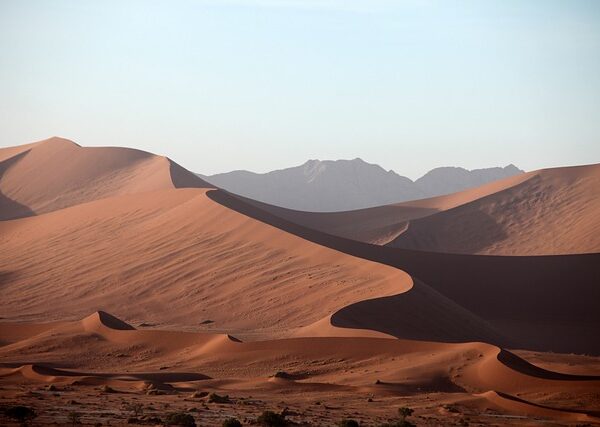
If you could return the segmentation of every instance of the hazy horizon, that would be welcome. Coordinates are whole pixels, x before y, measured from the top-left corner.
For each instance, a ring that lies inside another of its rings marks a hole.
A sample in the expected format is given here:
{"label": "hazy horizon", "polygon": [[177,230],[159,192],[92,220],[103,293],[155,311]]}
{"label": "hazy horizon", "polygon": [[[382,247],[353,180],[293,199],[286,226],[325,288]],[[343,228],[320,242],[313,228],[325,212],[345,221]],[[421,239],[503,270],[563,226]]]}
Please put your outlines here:
{"label": "hazy horizon", "polygon": [[600,162],[600,3],[585,1],[495,1],[491,2],[284,0],[142,2],[0,1],[0,146],[17,145],[59,135],[85,146],[126,146],[166,155],[194,172],[210,175],[235,170],[246,170],[261,173],[302,164],[309,159],[331,160],[360,158],[415,180],[435,167],[454,166],[475,169],[513,164],[525,170]]}

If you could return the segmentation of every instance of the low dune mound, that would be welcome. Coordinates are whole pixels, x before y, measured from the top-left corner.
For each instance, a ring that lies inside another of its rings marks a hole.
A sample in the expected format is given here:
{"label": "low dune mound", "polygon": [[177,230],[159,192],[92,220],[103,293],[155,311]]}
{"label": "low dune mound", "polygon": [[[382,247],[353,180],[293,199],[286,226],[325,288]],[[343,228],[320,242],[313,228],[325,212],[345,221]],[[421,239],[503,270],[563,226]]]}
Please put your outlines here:
{"label": "low dune mound", "polygon": [[388,244],[393,247],[451,253],[509,255],[540,255],[589,253],[600,252],[600,165],[549,169],[530,173],[528,179],[506,189],[424,218],[411,220],[406,230]]}
{"label": "low dune mound", "polygon": [[103,311],[98,311],[82,320],[82,324],[86,330],[94,331],[105,328],[116,330],[135,330],[135,328],[127,323],[121,320],[114,316]]}
{"label": "low dune mound", "polygon": [[470,399],[466,406],[475,406],[478,410],[494,409],[515,414],[521,414],[525,416],[532,416],[538,418],[542,418],[584,423],[597,423],[599,414],[598,411],[588,410],[583,410],[577,407],[563,408],[539,404],[504,393],[492,390],[475,395],[475,399]]}
{"label": "low dune mound", "polygon": [[68,140],[57,137],[27,145],[0,149],[0,219],[10,219],[48,212],[82,203],[118,195],[151,191],[161,189],[181,187],[211,187],[207,183],[164,157],[133,149],[110,147],[82,147]]}
{"label": "low dune mound", "polygon": [[[280,400],[282,391],[287,395],[307,390],[342,390],[353,395],[372,396],[401,395],[405,399],[418,394],[435,393],[427,397],[430,406],[439,393],[447,393],[468,405],[495,408],[511,401],[518,401],[522,404],[503,408],[509,413],[531,413],[544,416],[585,420],[597,413],[594,409],[600,377],[563,374],[539,368],[509,352],[492,345],[479,342],[452,344],[434,342],[366,337],[306,337],[237,343],[226,336],[176,331],[138,330],[118,331],[131,337],[129,343],[94,339],[89,335],[89,344],[81,345],[81,331],[75,328],[58,329],[43,339],[39,336],[28,339],[27,353],[20,347],[0,347],[0,360],[12,363],[0,363],[0,379],[4,385],[13,383],[22,385],[24,380],[34,383],[81,386],[108,385],[98,390],[102,393],[125,391],[137,393],[152,389],[195,392],[200,387],[227,387],[239,396],[241,390],[252,390],[252,394],[266,389]],[[568,393],[568,399],[558,404],[546,399],[559,393]],[[4,330],[0,322],[0,340]],[[73,321],[73,327],[84,321]]]}
{"label": "low dune mound", "polygon": [[300,225],[329,234],[372,244],[383,245],[395,240],[398,236],[405,232],[410,221],[429,216],[473,201],[519,184],[530,178],[532,174],[520,174],[478,187],[452,194],[424,199],[393,204],[370,208],[339,212],[307,212],[288,209],[263,203],[236,195],[239,199],[279,217]]}

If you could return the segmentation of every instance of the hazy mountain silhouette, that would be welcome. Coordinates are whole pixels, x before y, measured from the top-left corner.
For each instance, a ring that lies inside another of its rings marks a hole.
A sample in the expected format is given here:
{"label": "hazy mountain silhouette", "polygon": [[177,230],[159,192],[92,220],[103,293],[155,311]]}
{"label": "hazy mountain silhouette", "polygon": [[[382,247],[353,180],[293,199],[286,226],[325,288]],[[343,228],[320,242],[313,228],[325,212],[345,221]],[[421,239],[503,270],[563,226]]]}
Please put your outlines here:
{"label": "hazy mountain silhouette", "polygon": [[208,176],[200,175],[203,179],[230,192],[264,202],[293,209],[312,211],[336,211],[357,209],[435,196],[454,192],[477,186],[499,179],[524,172],[512,164],[504,167],[471,170],[455,167],[443,167],[434,169],[415,181],[391,171],[387,171],[378,165],[368,163],[359,158],[352,160],[310,160],[302,165],[261,174],[240,170]]}

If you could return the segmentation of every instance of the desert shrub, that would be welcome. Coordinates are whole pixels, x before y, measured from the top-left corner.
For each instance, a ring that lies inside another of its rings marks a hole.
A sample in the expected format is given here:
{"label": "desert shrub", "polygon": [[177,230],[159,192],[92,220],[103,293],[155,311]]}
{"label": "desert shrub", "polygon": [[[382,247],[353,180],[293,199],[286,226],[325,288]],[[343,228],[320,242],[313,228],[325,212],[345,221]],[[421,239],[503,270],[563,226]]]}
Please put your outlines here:
{"label": "desert shrub", "polygon": [[211,403],[220,403],[224,404],[231,403],[231,400],[230,400],[228,395],[222,396],[219,395],[215,393],[211,393],[208,397],[208,402]]}
{"label": "desert shrub", "polygon": [[135,403],[131,403],[126,406],[126,409],[132,412],[135,417],[140,417],[143,413],[143,408],[144,410],[143,404],[136,402]]}
{"label": "desert shrub", "polygon": [[196,427],[196,423],[194,418],[192,415],[182,412],[169,413],[164,424],[172,426],[174,425],[177,426]]}
{"label": "desert shrub", "polygon": [[445,408],[448,412],[455,413],[459,413],[460,411],[455,406],[447,404],[443,405],[444,410]]}
{"label": "desert shrub", "polygon": [[270,411],[265,411],[257,418],[257,424],[268,427],[279,427],[288,425],[287,421],[283,415]]}
{"label": "desert shrub", "polygon": [[359,423],[355,420],[351,419],[344,419],[337,425],[340,427],[359,427]]}
{"label": "desert shrub", "polygon": [[235,418],[229,418],[222,423],[222,427],[242,427],[242,425],[240,421]]}
{"label": "desert shrub", "polygon": [[81,424],[81,417],[79,413],[74,411],[72,411],[68,413],[67,418],[68,420],[71,424],[73,426],[80,424]]}
{"label": "desert shrub", "polygon": [[398,409],[398,413],[400,417],[401,421],[405,421],[407,417],[413,414],[414,410],[410,408],[406,407],[401,407]]}
{"label": "desert shrub", "polygon": [[5,415],[10,418],[15,419],[23,425],[27,425],[28,422],[33,419],[37,416],[36,412],[31,408],[24,406],[15,406],[9,407],[4,410]]}

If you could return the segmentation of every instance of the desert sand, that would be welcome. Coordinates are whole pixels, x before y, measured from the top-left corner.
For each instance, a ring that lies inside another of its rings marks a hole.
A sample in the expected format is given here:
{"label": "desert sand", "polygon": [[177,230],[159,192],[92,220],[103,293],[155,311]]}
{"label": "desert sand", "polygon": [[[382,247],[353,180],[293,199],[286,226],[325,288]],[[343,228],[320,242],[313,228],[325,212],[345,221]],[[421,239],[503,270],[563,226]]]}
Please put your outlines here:
{"label": "desert sand", "polygon": [[354,211],[322,213],[296,211],[246,200],[280,217],[322,232],[363,242],[415,250],[448,253],[528,256],[591,253],[600,252],[600,216],[596,214],[600,208],[600,164],[540,170],[510,177],[475,188],[448,195]]}
{"label": "desert sand", "polygon": [[[414,408],[410,421],[418,425],[505,424],[519,425],[600,423],[600,315],[597,309],[600,260],[599,254],[502,257],[456,254],[391,247],[418,223],[471,205],[511,207],[505,192],[533,201],[517,203],[517,218],[535,218],[527,226],[542,228],[542,219],[530,213],[540,200],[562,198],[564,208],[580,206],[567,221],[592,227],[590,240],[572,242],[577,230],[566,230],[560,252],[594,246],[592,211],[597,167],[525,174],[455,195],[341,214],[307,214],[269,206],[216,189],[167,158],[131,149],[81,147],[71,141],[54,138],[24,146],[0,149],[0,407],[23,405],[36,409],[39,424],[64,424],[74,412],[87,424],[163,424],[169,412],[185,411],[200,425],[219,425],[230,416],[251,424],[264,410],[283,411],[288,420],[302,425],[335,425],[345,417],[373,426],[398,419],[398,407]],[[221,403],[211,402],[208,392],[230,397]],[[144,414],[132,409],[139,402]],[[536,184],[541,196],[527,186]],[[16,422],[4,416],[1,423]],[[566,179],[568,190],[559,190]],[[529,240],[522,248],[534,248]]]}

